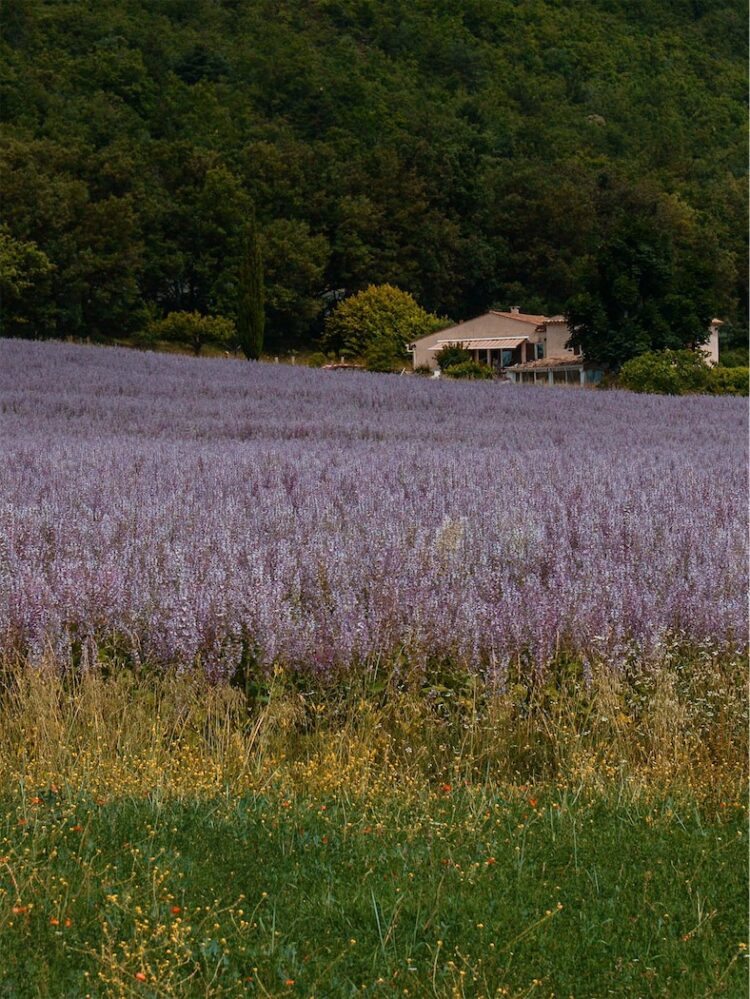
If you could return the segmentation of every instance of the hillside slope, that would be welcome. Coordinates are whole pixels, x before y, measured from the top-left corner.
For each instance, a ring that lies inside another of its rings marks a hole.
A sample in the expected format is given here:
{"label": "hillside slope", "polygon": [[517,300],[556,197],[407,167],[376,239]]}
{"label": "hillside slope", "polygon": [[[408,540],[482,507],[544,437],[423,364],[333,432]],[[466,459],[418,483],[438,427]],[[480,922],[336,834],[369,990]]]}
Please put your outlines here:
{"label": "hillside slope", "polygon": [[263,234],[268,286],[268,336],[276,349],[310,340],[318,326],[323,290],[389,280],[409,290],[427,307],[460,319],[495,303],[521,303],[529,311],[558,311],[578,288],[584,268],[606,234],[613,190],[660,200],[659,222],[688,240],[715,268],[715,303],[729,319],[742,321],[746,301],[745,196],[745,10],[738,0],[581,0],[572,5],[550,0],[333,0],[159,0],[5,0],[0,58],[4,134],[1,177],[5,223],[0,249],[7,262],[4,334],[115,337],[139,330],[147,313],[192,309],[233,314],[239,229],[254,202]]}

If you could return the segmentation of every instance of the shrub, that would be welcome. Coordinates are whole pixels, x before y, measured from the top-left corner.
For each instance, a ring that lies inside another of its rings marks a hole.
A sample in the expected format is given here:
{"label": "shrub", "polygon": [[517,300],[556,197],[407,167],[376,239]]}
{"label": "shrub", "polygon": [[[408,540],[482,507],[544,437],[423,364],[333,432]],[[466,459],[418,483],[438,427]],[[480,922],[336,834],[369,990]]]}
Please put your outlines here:
{"label": "shrub", "polygon": [[423,377],[432,377],[434,370],[428,365],[420,365],[413,369],[413,374]]}
{"label": "shrub", "polygon": [[[373,285],[353,296],[340,302],[326,320],[322,344],[325,350],[344,351],[350,356],[362,357],[377,343],[387,344],[396,365],[405,361],[407,343],[440,329],[447,322],[421,308],[411,295],[393,286],[387,284],[379,286]],[[386,355],[384,350],[378,355],[382,361]]]}
{"label": "shrub", "polygon": [[436,361],[442,372],[446,372],[448,368],[471,361],[472,357],[470,352],[456,343],[446,345],[436,354]]}
{"label": "shrub", "polygon": [[171,312],[163,319],[151,321],[147,326],[146,335],[147,340],[166,340],[184,343],[190,346],[196,356],[200,355],[203,348],[209,342],[226,346],[232,345],[236,338],[235,325],[231,320],[220,316],[208,316],[195,312]]}
{"label": "shrub", "polygon": [[329,360],[323,352],[313,352],[308,359],[308,364],[310,367],[319,368],[323,367]]}
{"label": "shrub", "polygon": [[718,395],[748,396],[749,390],[750,367],[723,367],[719,366],[711,370],[708,390],[711,394]]}
{"label": "shrub", "polygon": [[476,362],[472,360],[468,360],[451,366],[444,372],[446,376],[455,379],[489,380],[493,377],[491,369],[487,366]]}
{"label": "shrub", "polygon": [[665,350],[644,353],[626,362],[620,370],[618,381],[621,387],[638,392],[680,395],[710,391],[711,370],[700,353],[690,350]]}
{"label": "shrub", "polygon": [[389,339],[379,339],[369,345],[364,355],[365,366],[366,370],[373,372],[389,373],[402,368],[407,360],[404,350],[399,351]]}
{"label": "shrub", "polygon": [[719,367],[730,368],[738,367],[747,368],[750,363],[748,347],[744,346],[720,351],[719,362]]}
{"label": "shrub", "polygon": [[604,390],[616,389],[621,387],[619,383],[617,375],[612,370],[605,370],[602,375],[601,380],[596,384],[596,388]]}

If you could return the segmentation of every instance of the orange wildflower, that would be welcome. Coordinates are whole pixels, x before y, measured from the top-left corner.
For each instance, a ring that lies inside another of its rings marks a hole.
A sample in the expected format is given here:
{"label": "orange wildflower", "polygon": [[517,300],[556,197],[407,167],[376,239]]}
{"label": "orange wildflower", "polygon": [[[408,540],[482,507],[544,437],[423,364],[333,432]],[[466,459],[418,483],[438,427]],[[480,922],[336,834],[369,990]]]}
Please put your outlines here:
{"label": "orange wildflower", "polygon": [[134,976],[136,980],[143,982],[147,981],[147,976],[144,972],[140,971],[136,972]]}
{"label": "orange wildflower", "polygon": [[12,909],[13,915],[26,915],[29,911],[29,906],[25,905],[15,905]]}
{"label": "orange wildflower", "polygon": [[440,789],[443,793],[447,794],[451,793],[452,789],[452,785],[449,783],[444,783],[440,785]]}
{"label": "orange wildflower", "polygon": [[177,905],[175,905],[171,907],[171,914],[176,915],[180,913],[181,911],[181,907]]}

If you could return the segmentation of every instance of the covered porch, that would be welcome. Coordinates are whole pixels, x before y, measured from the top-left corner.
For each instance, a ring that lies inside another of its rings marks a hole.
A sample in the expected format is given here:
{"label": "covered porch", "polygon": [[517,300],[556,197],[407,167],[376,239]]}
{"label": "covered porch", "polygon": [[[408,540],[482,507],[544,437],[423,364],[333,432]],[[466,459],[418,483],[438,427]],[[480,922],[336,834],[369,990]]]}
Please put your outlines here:
{"label": "covered porch", "polygon": [[602,378],[602,371],[587,366],[580,357],[553,357],[516,363],[508,368],[507,374],[515,384],[538,384],[558,386],[583,386],[597,384]]}
{"label": "covered porch", "polygon": [[524,363],[534,358],[534,347],[528,336],[516,336],[512,337],[486,338],[474,338],[463,340],[455,339],[440,341],[430,349],[436,353],[448,346],[457,346],[469,351],[475,362],[486,364],[497,374],[504,373],[510,366]]}

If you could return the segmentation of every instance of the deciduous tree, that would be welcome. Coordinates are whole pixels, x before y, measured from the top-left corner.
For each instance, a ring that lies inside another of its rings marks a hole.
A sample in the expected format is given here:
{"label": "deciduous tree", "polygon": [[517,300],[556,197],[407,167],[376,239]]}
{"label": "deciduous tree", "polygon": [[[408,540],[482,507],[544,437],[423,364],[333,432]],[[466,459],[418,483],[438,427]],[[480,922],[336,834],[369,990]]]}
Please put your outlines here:
{"label": "deciduous tree", "polygon": [[405,360],[407,343],[449,324],[445,321],[423,309],[410,294],[391,285],[386,284],[378,286],[373,285],[338,304],[326,320],[323,341],[326,350],[344,351],[351,356],[363,357],[378,344],[378,356],[383,357],[383,345],[388,347],[394,360]]}
{"label": "deciduous tree", "polygon": [[162,339],[187,344],[196,356],[200,355],[205,345],[212,343],[225,347],[232,346],[236,339],[236,329],[233,321],[221,316],[209,316],[194,312],[172,312],[162,319],[150,322],[147,328],[147,337],[152,340]]}
{"label": "deciduous tree", "polygon": [[565,311],[573,345],[581,347],[587,359],[617,369],[626,361],[647,351],[678,350],[695,346],[708,338],[710,321],[718,312],[722,298],[723,260],[721,249],[697,213],[649,185],[636,186],[620,183],[606,184],[600,193],[598,204],[600,239],[582,278],[581,291],[571,297]]}
{"label": "deciduous tree", "polygon": [[44,252],[32,241],[21,241],[14,238],[6,227],[0,227],[0,335],[8,337],[15,336],[34,337],[48,335],[54,327],[54,312],[49,297],[50,276],[54,268]]}

